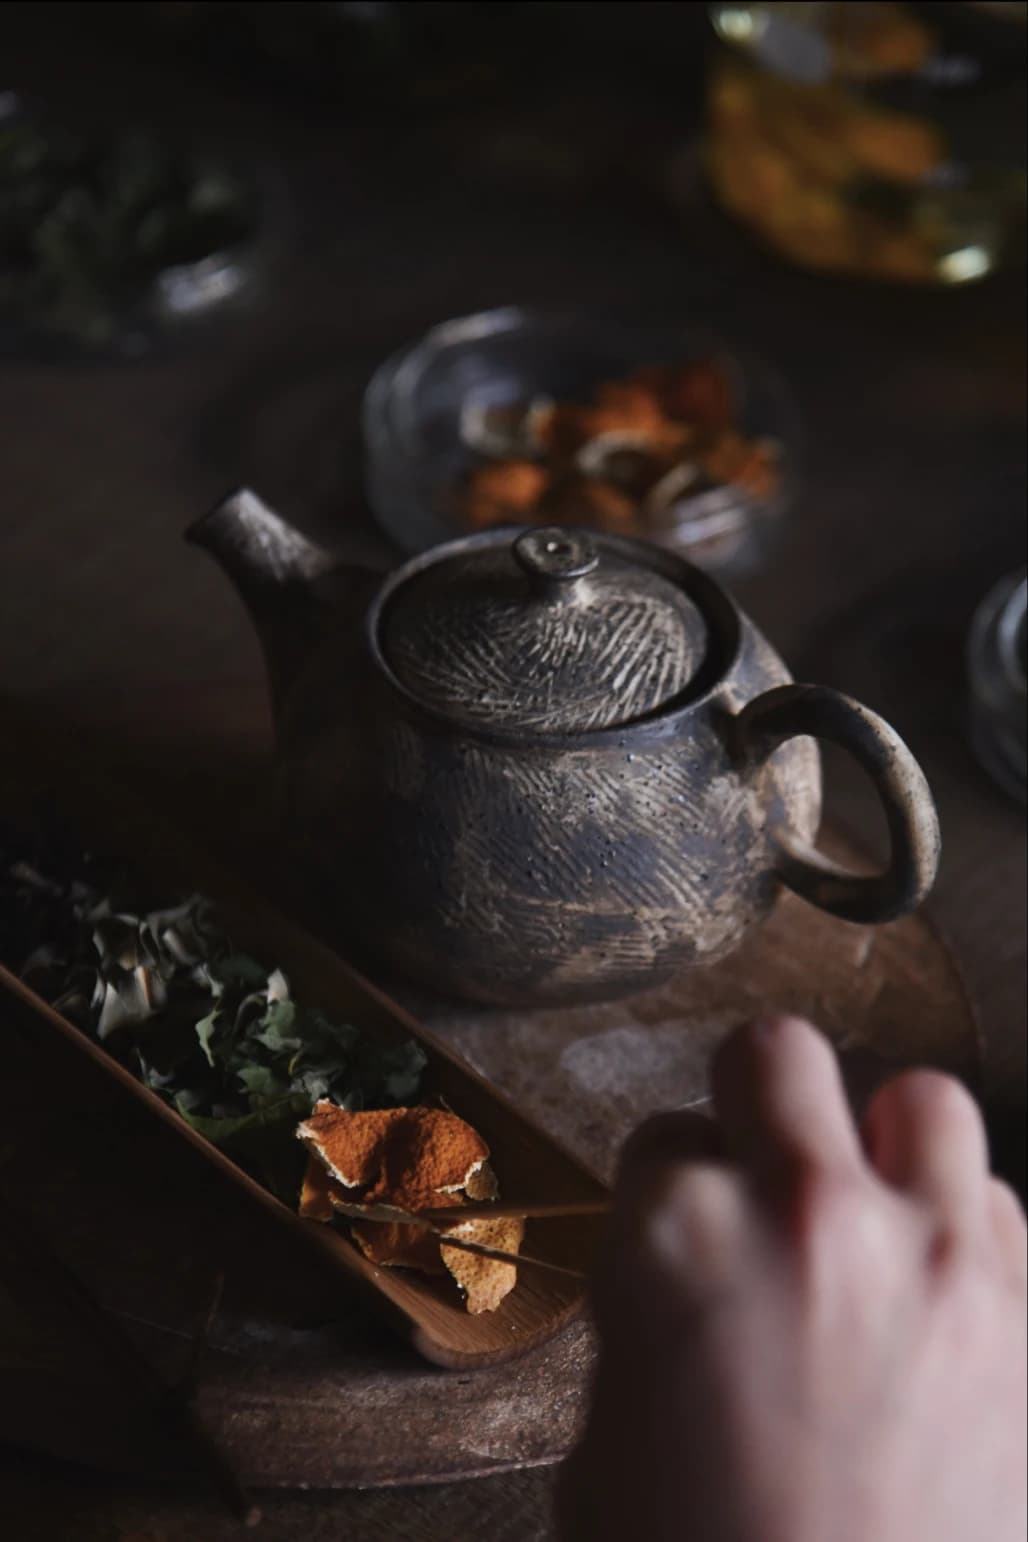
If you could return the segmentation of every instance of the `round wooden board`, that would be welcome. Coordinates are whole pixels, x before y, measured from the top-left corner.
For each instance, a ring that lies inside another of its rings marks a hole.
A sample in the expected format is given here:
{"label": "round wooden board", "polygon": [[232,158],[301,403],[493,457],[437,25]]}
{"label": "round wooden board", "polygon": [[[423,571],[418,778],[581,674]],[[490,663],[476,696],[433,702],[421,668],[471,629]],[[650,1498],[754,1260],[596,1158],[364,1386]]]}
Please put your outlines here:
{"label": "round wooden board", "polygon": [[[464,1375],[430,1369],[348,1301],[340,1312],[338,1280],[324,1281],[261,1215],[242,1215],[236,1194],[222,1194],[189,1158],[134,1110],[110,1117],[107,1088],[54,1076],[50,1063],[30,1063],[5,1080],[5,1127],[17,1150],[38,1128],[34,1094],[48,1066],[50,1138],[32,1175],[32,1214],[167,1375],[181,1374],[213,1280],[220,1269],[227,1281],[196,1375],[197,1401],[207,1425],[251,1487],[368,1487],[482,1475],[559,1459],[572,1444],[583,1412],[592,1352],[584,1324],[511,1365]],[[703,1107],[711,1052],[732,1024],[767,1008],[790,1008],[813,1016],[841,1050],[855,1100],[897,1065],[930,1061],[975,1080],[979,1057],[975,1019],[949,952],[924,916],[869,931],[826,918],[788,895],[741,953],[631,1001],[524,1014],[447,1006],[404,993],[430,1026],[602,1176],[609,1177],[627,1130],[653,1110],[670,1106]],[[105,1404],[95,1367],[80,1370],[89,1389],[96,1465],[153,1472],[167,1466],[138,1422],[128,1439],[112,1387]],[[59,1452],[66,1437],[45,1377],[37,1377],[33,1402],[21,1400],[20,1437]],[[52,1332],[55,1315],[43,1293],[35,1304]],[[81,1421],[75,1420],[74,1448],[82,1455]],[[62,1356],[65,1376],[82,1345]]]}

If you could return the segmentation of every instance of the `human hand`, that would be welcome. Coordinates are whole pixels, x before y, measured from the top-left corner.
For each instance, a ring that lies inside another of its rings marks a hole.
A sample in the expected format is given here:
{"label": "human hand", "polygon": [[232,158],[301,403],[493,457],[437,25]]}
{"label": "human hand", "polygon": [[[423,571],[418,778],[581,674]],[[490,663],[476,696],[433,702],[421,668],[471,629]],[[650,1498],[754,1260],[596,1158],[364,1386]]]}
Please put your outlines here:
{"label": "human hand", "polygon": [[882,1087],[870,1102],[859,1137],[848,1108],[834,1054],[824,1038],[803,1021],[779,1016],[733,1034],[715,1060],[713,1082],[716,1125],[686,1113],[661,1116],[639,1129],[626,1148],[594,1301],[601,1351],[592,1410],[583,1442],[561,1475],[558,1511],[566,1542],[913,1542],[1023,1542],[1026,1535],[1026,1221],[1014,1193],[989,1177],[983,1127],[974,1102],[957,1081],[935,1072],[907,1072]]}

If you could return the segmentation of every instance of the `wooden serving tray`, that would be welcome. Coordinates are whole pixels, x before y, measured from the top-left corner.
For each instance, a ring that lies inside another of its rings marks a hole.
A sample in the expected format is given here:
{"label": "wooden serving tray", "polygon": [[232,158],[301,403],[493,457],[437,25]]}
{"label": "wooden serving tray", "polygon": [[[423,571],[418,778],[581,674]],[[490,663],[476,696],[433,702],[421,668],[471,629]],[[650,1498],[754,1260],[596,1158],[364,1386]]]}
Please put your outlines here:
{"label": "wooden serving tray", "polygon": [[[514,1106],[403,1009],[195,846],[183,834],[168,827],[126,791],[90,775],[79,755],[23,723],[19,723],[17,756],[6,755],[0,773],[0,806],[13,822],[56,813],[82,836],[83,844],[124,859],[144,879],[166,885],[169,896],[198,891],[216,902],[221,920],[238,947],[285,971],[298,998],[373,1033],[417,1039],[428,1055],[423,1095],[440,1097],[485,1136],[506,1202],[573,1202],[603,1198],[605,1188],[555,1142],[522,1117]],[[241,1200],[258,1206],[278,1223],[284,1235],[318,1251],[433,1363],[450,1368],[480,1367],[512,1359],[552,1337],[578,1314],[583,1304],[583,1283],[568,1276],[519,1267],[517,1286],[496,1311],[470,1316],[450,1282],[371,1264],[342,1231],[300,1218],[194,1130],[92,1039],[62,1017],[5,969],[0,968],[0,1022],[5,1032],[32,1038],[48,1033],[66,1041],[235,1186]],[[581,1217],[526,1224],[525,1250],[584,1275],[590,1268],[599,1226],[595,1218]]]}

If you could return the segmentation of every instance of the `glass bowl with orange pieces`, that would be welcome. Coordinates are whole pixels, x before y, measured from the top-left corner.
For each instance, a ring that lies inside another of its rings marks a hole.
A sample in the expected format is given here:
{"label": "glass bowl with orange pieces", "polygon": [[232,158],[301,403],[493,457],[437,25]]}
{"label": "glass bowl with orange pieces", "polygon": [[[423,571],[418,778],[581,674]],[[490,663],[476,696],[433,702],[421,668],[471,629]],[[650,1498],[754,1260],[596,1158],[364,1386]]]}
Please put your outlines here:
{"label": "glass bowl with orange pieces", "polygon": [[768,367],[702,332],[509,307],[442,323],[380,366],[366,391],[363,414],[366,491],[381,528],[404,550],[413,554],[447,539],[497,526],[580,526],[664,544],[709,570],[738,575],[761,564],[794,497],[799,439],[797,412],[783,383]]}

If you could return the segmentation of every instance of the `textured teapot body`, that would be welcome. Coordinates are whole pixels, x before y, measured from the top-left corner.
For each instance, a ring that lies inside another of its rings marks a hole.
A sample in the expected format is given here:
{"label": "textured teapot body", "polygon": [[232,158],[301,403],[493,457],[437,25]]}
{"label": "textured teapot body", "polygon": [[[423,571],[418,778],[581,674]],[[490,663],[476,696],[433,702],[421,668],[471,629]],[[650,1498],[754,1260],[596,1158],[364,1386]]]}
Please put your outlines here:
{"label": "textured teapot body", "polygon": [[[424,553],[388,578],[340,565],[244,489],[229,497],[188,532],[218,559],[248,606],[264,646],[275,709],[285,808],[299,882],[329,935],[440,993],[500,1004],[537,1005],[629,994],[728,953],[769,909],[782,885],[846,921],[872,925],[912,911],[932,886],[938,864],[939,826],[924,775],[896,732],[861,704],[829,688],[793,684],[779,656],[718,586],[693,566],[643,543],[558,529],[488,532]],[[850,874],[814,849],[820,810],[818,737],[844,747],[872,778],[889,827],[892,856],[882,874]]]}
{"label": "textured teapot body", "polygon": [[[744,702],[790,679],[782,661],[743,619],[730,669],[701,699],[646,723],[582,735],[504,736],[445,726],[404,699],[367,663],[342,669],[339,637],[299,686],[283,715],[281,749],[289,821],[303,868],[343,934],[358,938],[362,951],[439,992],[492,1003],[529,1005],[613,997],[650,987],[681,968],[709,962],[731,950],[772,905],[779,886],[768,830],[786,825],[809,841],[816,833],[820,809],[819,755],[811,739],[794,739],[762,767],[744,765],[732,747],[732,722]],[[326,723],[324,709],[330,681],[335,721]]]}

